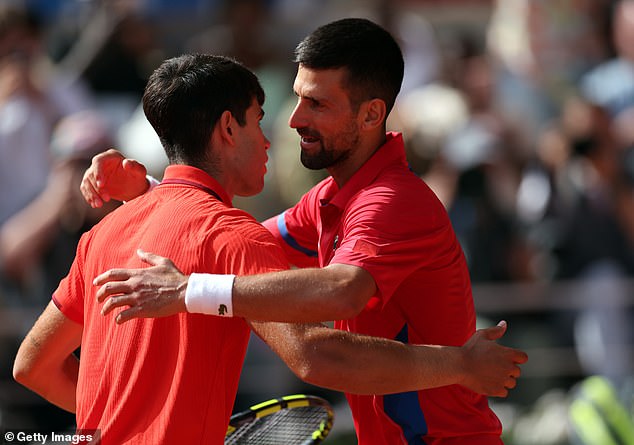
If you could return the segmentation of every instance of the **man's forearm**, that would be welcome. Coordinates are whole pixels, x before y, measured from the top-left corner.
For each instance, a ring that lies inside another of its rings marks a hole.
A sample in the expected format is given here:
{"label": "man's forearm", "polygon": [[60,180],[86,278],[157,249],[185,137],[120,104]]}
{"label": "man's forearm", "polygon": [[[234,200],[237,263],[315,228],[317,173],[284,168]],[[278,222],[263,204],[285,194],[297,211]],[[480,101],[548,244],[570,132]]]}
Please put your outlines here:
{"label": "man's forearm", "polygon": [[322,268],[295,269],[248,276],[201,274],[184,275],[170,259],[151,253],[138,250],[139,259],[153,266],[137,269],[111,269],[94,278],[93,285],[100,286],[96,294],[97,302],[104,303],[101,314],[105,315],[118,307],[126,307],[116,317],[117,323],[123,323],[133,318],[165,316],[184,311],[219,316],[237,316],[253,320],[288,322],[316,322],[351,318],[357,315],[377,291],[373,277],[362,268],[343,264],[335,264]]}
{"label": "man's forearm", "polygon": [[76,396],[79,366],[79,361],[76,356],[71,355],[63,365],[61,369],[58,371],[58,375],[54,377],[48,385],[47,391],[43,396],[50,402],[61,408],[73,413],[76,413]]}
{"label": "man's forearm", "polygon": [[335,390],[359,394],[384,394],[419,390],[460,383],[464,380],[465,369],[464,352],[461,348],[444,346],[415,346],[381,338],[359,335],[315,325],[298,325],[275,323],[253,323],[254,329],[285,362],[298,377],[309,383]]}
{"label": "man's forearm", "polygon": [[331,329],[323,325],[312,325],[252,322],[253,328],[301,379],[313,384],[350,393],[365,394],[384,394],[420,390],[455,384],[460,384],[478,393],[493,396],[506,396],[509,389],[514,387],[520,374],[519,365],[527,360],[526,353],[495,343],[506,332],[506,323],[501,323],[496,326],[479,330],[461,347],[426,345],[411,345],[383,338],[372,337]]}
{"label": "man's forearm", "polygon": [[13,368],[13,375],[16,381],[37,393],[54,404],[70,412],[75,412],[76,392],[79,370],[79,359],[72,353],[80,346],[83,327],[65,317],[57,308],[54,303],[50,302],[23,341],[17,353]]}
{"label": "man's forearm", "polygon": [[[353,266],[334,265],[323,268],[291,270],[248,276],[237,276],[233,282],[229,281],[224,277],[203,274],[190,277],[186,299],[188,311],[202,312],[214,315],[227,315],[216,311],[218,307],[231,305],[233,315],[253,320],[296,322],[316,322],[351,318],[358,314],[377,289],[371,276],[361,269]],[[194,292],[198,295],[192,298]],[[226,299],[231,297],[231,303]]]}
{"label": "man's forearm", "polygon": [[20,383],[53,404],[69,412],[75,413],[76,409],[76,392],[79,368],[79,361],[76,356],[72,355],[58,367],[44,368],[28,373],[13,372],[15,379]]}
{"label": "man's forearm", "polygon": [[[407,345],[381,338],[361,337],[347,345],[343,345],[341,340],[337,341],[320,342],[313,348],[314,354],[320,356],[313,359],[304,379],[308,383],[350,393],[361,394],[386,394],[420,390],[461,383],[465,372],[460,348],[447,346]],[[323,364],[315,366],[318,360],[324,360]]]}

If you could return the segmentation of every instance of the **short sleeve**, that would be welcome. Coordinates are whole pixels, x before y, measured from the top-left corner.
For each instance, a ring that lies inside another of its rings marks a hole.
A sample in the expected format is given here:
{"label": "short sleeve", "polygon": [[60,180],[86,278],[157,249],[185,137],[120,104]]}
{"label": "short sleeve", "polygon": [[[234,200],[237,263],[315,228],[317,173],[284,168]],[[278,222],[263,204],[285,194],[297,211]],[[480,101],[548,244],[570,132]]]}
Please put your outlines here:
{"label": "short sleeve", "polygon": [[414,203],[406,199],[396,198],[390,193],[382,193],[375,190],[375,194],[362,198],[363,205],[352,204],[343,219],[343,240],[330,262],[353,265],[361,267],[372,275],[379,290],[378,296],[384,305],[405,279],[419,269],[439,267],[452,263],[461,252],[444,208],[432,197],[428,203]]}
{"label": "short sleeve", "polygon": [[314,203],[313,193],[308,192],[296,205],[277,216],[269,219],[262,224],[271,232],[281,247],[289,263],[297,267],[319,267],[318,250],[319,235],[317,226],[318,216],[316,207]]}
{"label": "short sleeve", "polygon": [[84,325],[84,300],[86,293],[83,266],[91,232],[86,232],[81,238],[77,248],[75,258],[72,264],[68,275],[62,279],[58,287],[53,294],[52,299],[57,308],[69,319],[79,324]]}

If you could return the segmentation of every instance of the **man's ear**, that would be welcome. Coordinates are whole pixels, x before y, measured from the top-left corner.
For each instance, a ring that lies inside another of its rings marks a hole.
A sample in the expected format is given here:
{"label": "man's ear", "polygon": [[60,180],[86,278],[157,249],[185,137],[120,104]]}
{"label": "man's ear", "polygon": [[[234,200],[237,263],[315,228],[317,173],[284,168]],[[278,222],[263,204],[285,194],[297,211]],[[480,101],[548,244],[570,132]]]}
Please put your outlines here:
{"label": "man's ear", "polygon": [[386,117],[386,103],[381,99],[376,98],[367,101],[361,104],[360,115],[362,119],[361,122],[362,128],[366,130],[370,130],[384,125]]}
{"label": "man's ear", "polygon": [[219,121],[218,119],[217,128],[219,132],[219,136],[227,143],[231,145],[235,144],[234,143],[233,132],[232,126],[235,125],[235,119],[233,119],[232,113],[226,109],[221,115]]}

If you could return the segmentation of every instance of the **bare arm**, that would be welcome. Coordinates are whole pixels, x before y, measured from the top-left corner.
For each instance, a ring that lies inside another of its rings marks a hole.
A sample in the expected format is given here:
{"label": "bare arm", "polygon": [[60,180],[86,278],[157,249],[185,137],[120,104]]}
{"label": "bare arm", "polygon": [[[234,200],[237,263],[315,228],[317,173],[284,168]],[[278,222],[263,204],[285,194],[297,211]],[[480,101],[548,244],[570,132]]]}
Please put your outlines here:
{"label": "bare arm", "polygon": [[19,349],[14,363],[13,372],[15,380],[61,408],[74,413],[76,408],[76,390],[79,367],[79,361],[73,353],[81,344],[82,326],[68,319],[59,310],[51,301],[23,341]]}
{"label": "bare arm", "polygon": [[[492,340],[500,338],[506,330],[506,324],[476,333],[462,348],[437,346],[413,346],[385,339],[358,335],[328,328],[322,325],[297,325],[251,322],[254,329],[299,377],[310,383],[338,390],[363,394],[399,392],[459,383],[477,392],[489,395],[506,396],[508,388],[513,388],[520,371],[517,365],[526,361],[527,357],[523,352],[498,345]],[[350,298],[350,293],[358,292],[364,296],[355,301],[359,310],[375,289],[374,281],[359,269],[342,266],[330,266],[321,270],[335,278],[320,280],[320,271],[311,269],[237,277],[234,286],[234,315],[253,312],[258,317],[308,319],[333,317],[336,309],[343,315],[350,311],[351,303],[335,301]],[[163,316],[185,311],[184,294],[188,277],[182,274],[169,259],[143,252],[140,257],[154,266],[144,269],[117,269],[106,272],[95,280],[96,284],[103,284],[96,296],[101,301],[108,299],[102,310],[107,313],[116,307],[130,306],[116,317],[117,322],[122,323],[132,318]],[[246,299],[236,305],[235,295],[241,295]]]}
{"label": "bare arm", "polygon": [[525,352],[502,346],[494,342],[506,332],[506,323],[502,322],[498,326],[477,331],[463,347],[409,345],[386,339],[359,335],[332,329],[322,325],[307,325],[252,322],[252,328],[285,362],[298,377],[311,384],[356,394],[383,394],[432,388],[459,383],[476,392],[492,396],[505,397],[509,389],[514,388],[520,373],[519,364],[526,362],[527,358]]}
{"label": "bare arm", "polygon": [[102,207],[103,203],[111,200],[128,201],[146,192],[149,185],[146,178],[147,171],[144,165],[134,160],[125,158],[121,153],[114,149],[110,149],[93,157],[91,165],[84,174],[80,189],[86,201],[94,208]]}
{"label": "bare arm", "polygon": [[[236,277],[232,289],[233,314],[247,319],[292,322],[316,322],[351,318],[359,313],[376,290],[376,285],[370,274],[361,268],[347,265],[335,264],[322,268],[300,269]],[[181,273],[169,259],[143,252],[139,256],[154,267],[139,269],[112,269],[100,275],[94,282],[101,286],[97,293],[97,301],[106,301],[101,311],[105,314],[118,307],[130,306],[116,316],[116,322],[122,323],[133,318],[164,316],[186,311],[185,296],[189,277]]]}
{"label": "bare arm", "polygon": [[370,298],[376,291],[376,285],[371,275],[362,268],[340,264],[335,264],[322,268],[297,269],[246,276],[239,276],[235,278],[232,295],[234,311],[237,315],[253,320],[268,320],[302,322],[311,322],[347,319],[356,316],[364,307]]}

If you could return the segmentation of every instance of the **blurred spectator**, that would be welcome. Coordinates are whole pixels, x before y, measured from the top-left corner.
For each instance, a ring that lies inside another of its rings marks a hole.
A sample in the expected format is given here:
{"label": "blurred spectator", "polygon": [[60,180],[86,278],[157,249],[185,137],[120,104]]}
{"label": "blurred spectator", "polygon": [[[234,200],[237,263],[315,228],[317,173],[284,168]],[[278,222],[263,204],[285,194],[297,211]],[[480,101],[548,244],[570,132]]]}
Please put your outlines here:
{"label": "blurred spectator", "polygon": [[[0,268],[2,280],[21,286],[32,286],[40,281],[31,279],[38,274],[37,267],[46,251],[54,242],[58,230],[47,226],[44,221],[53,214],[51,207],[65,205],[66,199],[58,196],[62,189],[70,191],[65,184],[70,172],[64,168],[55,166],[57,162],[49,150],[53,129],[62,118],[90,107],[89,93],[78,84],[72,82],[48,62],[43,51],[39,24],[28,11],[13,8],[4,4],[0,9],[0,155],[3,159],[0,163]],[[36,204],[44,207],[32,217],[21,217],[27,209]],[[34,232],[31,236],[27,234],[31,227]]]}
{"label": "blurred spectator", "polygon": [[112,1],[94,2],[82,8],[84,21],[76,32],[74,43],[60,61],[60,65],[75,73],[90,89],[95,102],[95,108],[106,122],[108,132],[112,135],[112,143],[130,157],[136,158],[147,164],[151,174],[163,171],[167,159],[155,133],[145,118],[140,103],[148,76],[166,55],[160,42],[155,21],[157,17],[149,15],[154,6],[166,13],[172,13],[176,5],[160,4],[149,5],[144,2],[125,0]]}
{"label": "blurred spectator", "polygon": [[13,283],[19,290],[20,304],[45,304],[58,282],[66,274],[74,255],[75,247],[80,235],[103,215],[103,211],[96,212],[86,205],[79,191],[81,178],[93,155],[108,148],[111,144],[105,124],[100,117],[88,110],[62,117],[52,133],[49,151],[39,155],[50,160],[49,172],[44,174],[45,184],[40,192],[22,208],[8,217],[0,227],[2,269],[3,279],[8,283]]}
{"label": "blurred spectator", "polygon": [[95,107],[106,120],[109,130],[114,134],[119,131],[120,127],[128,122],[140,102],[148,76],[165,57],[164,51],[159,41],[154,22],[142,9],[142,5],[135,1],[125,0],[96,2],[84,11],[84,22],[67,54],[60,61],[60,65],[76,74],[90,89],[95,101]]}
{"label": "blurred spectator", "polygon": [[504,107],[505,112],[524,121],[524,128],[527,138],[538,134],[542,126],[559,115],[561,105],[571,90],[575,89],[579,77],[589,68],[607,57],[609,52],[603,34],[606,6],[610,0],[497,0],[489,28],[489,48],[499,62],[497,90]]}
{"label": "blurred spectator", "polygon": [[453,48],[446,56],[442,78],[413,90],[398,103],[397,115],[407,140],[408,158],[413,169],[422,176],[446,206],[468,262],[472,280],[476,282],[506,281],[532,279],[532,274],[527,269],[525,247],[515,228],[514,204],[522,166],[523,142],[518,135],[516,124],[501,112],[496,101],[494,66],[483,45],[479,45],[477,37],[466,34],[455,39]]}
{"label": "blurred spectator", "polygon": [[560,118],[542,134],[537,150],[539,163],[526,172],[518,205],[518,214],[531,231],[531,238],[542,251],[549,269],[548,278],[558,280],[572,280],[578,284],[576,294],[578,301],[591,303],[584,309],[553,314],[553,326],[557,326],[559,340],[576,345],[581,365],[586,373],[606,375],[621,384],[627,376],[632,362],[631,344],[634,339],[631,308],[621,306],[627,301],[628,289],[623,279],[634,276],[634,247],[632,211],[634,207],[634,190],[621,149],[613,132],[612,120],[610,112],[577,96],[571,96],[564,104]]}
{"label": "blurred spectator", "polygon": [[623,146],[634,146],[634,0],[620,0],[614,8],[612,26],[612,40],[616,53],[615,57],[600,64],[590,71],[581,79],[580,86],[583,93],[587,100],[607,109],[614,122],[614,128],[619,143]]}
{"label": "blurred spectator", "polygon": [[596,263],[607,260],[616,264],[623,274],[634,275],[634,245],[629,238],[627,227],[619,217],[619,200],[628,186],[626,182],[622,152],[613,134],[611,116],[605,109],[578,98],[570,98],[563,110],[561,120],[561,127],[569,145],[569,158],[556,174],[554,207],[550,211],[561,221],[560,238],[556,252],[559,266],[557,276],[560,280],[580,277]]}
{"label": "blurred spectator", "polygon": [[[78,82],[77,77],[62,71],[49,61],[44,51],[41,25],[29,11],[12,7],[5,2],[0,5],[0,313],[14,321],[14,328],[24,321],[9,310],[17,310],[43,307],[70,266],[78,239],[85,229],[96,222],[107,210],[96,212],[85,203],[79,191],[81,178],[93,154],[108,148],[110,141],[108,129],[100,116],[91,111],[93,104],[89,90]],[[73,416],[18,396],[9,385],[0,398],[0,420],[4,427],[55,428],[72,425]],[[11,369],[17,346],[24,333],[8,330],[0,335],[0,384],[5,385],[11,377]]]}
{"label": "blurred spectator", "polygon": [[437,31],[423,14],[403,5],[397,5],[391,0],[378,0],[375,7],[376,12],[368,17],[380,23],[393,34],[398,41],[402,51],[405,63],[404,74],[400,95],[406,95],[411,91],[430,83],[438,80],[441,75],[442,49],[438,41]]}
{"label": "blurred spectator", "polygon": [[629,212],[622,212],[624,197],[630,197],[632,189],[628,179],[624,154],[614,135],[611,116],[604,107],[597,106],[577,95],[572,95],[563,103],[561,115],[542,131],[538,137],[535,150],[536,156],[524,171],[518,195],[516,212],[519,219],[528,230],[531,241],[543,252],[545,263],[541,270],[545,279],[572,279],[581,277],[597,263],[608,261],[615,263],[625,276],[634,273],[634,249]]}
{"label": "blurred spectator", "polygon": [[128,95],[140,102],[149,75],[165,56],[159,46],[155,29],[150,20],[134,7],[134,2],[102,2],[93,10],[76,43],[70,51],[63,63],[77,71],[97,96],[118,95]]}

